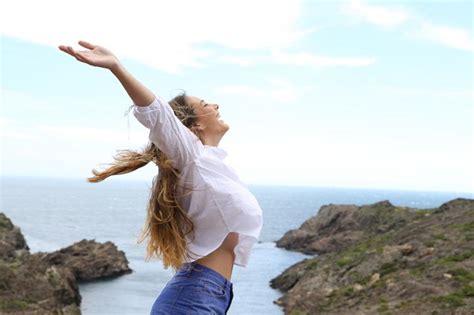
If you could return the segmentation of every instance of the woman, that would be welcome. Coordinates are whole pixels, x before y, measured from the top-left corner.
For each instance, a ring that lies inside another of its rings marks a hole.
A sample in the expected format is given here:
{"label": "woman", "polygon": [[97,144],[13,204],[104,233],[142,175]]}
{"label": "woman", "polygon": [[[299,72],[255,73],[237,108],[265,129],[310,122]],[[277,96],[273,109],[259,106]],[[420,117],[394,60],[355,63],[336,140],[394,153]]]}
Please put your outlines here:
{"label": "woman", "polygon": [[219,105],[208,103],[200,98],[182,93],[167,103],[160,97],[155,95],[128,72],[112,52],[103,47],[83,41],[78,42],[86,50],[76,51],[72,47],[60,45],[59,49],[71,55],[81,62],[110,70],[117,78],[133,101],[133,112],[138,121],[150,130],[148,146],[140,153],[125,149],[115,157],[111,167],[103,171],[92,170],[94,177],[88,178],[88,182],[99,182],[110,176],[128,173],[146,165],[151,161],[157,164],[159,169],[158,175],[154,178],[147,210],[147,219],[140,243],[148,237],[147,260],[155,255],[162,259],[165,269],[171,266],[176,272],[157,298],[150,314],[226,314],[233,300],[233,285],[231,281],[233,265],[247,267],[251,249],[258,239],[262,226],[262,211],[256,199],[236,174],[234,170],[223,161],[228,153],[217,146],[229,127],[223,120],[219,120]]}

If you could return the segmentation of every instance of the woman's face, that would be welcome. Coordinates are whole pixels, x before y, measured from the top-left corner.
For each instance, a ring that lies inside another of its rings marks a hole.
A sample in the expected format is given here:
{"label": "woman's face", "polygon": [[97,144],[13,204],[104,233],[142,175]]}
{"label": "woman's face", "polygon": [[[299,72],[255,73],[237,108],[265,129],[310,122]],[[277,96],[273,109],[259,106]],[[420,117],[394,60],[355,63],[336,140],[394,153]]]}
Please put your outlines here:
{"label": "woman's face", "polygon": [[218,109],[219,109],[219,105],[209,103],[204,100],[197,97],[191,96],[187,96],[187,100],[192,107],[194,112],[197,116],[197,128],[203,136],[215,136],[222,135],[230,128],[220,117]]}

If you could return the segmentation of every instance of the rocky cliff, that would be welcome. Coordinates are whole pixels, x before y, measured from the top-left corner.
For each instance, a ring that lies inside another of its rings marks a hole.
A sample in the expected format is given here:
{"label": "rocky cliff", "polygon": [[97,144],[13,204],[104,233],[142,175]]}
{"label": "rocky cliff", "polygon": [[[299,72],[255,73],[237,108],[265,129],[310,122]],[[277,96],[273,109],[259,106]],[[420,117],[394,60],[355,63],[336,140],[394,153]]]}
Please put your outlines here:
{"label": "rocky cliff", "polygon": [[319,256],[296,263],[270,282],[270,286],[282,290],[285,294],[275,302],[283,307],[286,314],[437,314],[474,314],[474,199],[456,199],[434,209],[417,209],[393,206],[388,200],[365,206],[347,205],[328,205],[321,207],[317,215],[304,222],[300,228],[288,232],[277,242],[277,246]]}
{"label": "rocky cliff", "polygon": [[0,314],[80,314],[80,306],[81,298],[78,288],[77,282],[118,276],[127,273],[131,272],[124,252],[118,250],[112,242],[100,243],[84,240],[52,253],[39,253],[31,254],[23,236],[19,228],[14,226],[9,218],[0,212]]}

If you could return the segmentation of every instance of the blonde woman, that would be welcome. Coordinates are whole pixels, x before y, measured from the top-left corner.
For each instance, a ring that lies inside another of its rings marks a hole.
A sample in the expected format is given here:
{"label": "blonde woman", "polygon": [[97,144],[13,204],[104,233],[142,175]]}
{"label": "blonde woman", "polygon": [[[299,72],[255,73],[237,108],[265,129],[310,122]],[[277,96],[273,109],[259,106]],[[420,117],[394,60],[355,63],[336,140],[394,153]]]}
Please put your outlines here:
{"label": "blonde woman", "polygon": [[110,70],[121,83],[133,102],[133,112],[138,121],[149,130],[149,143],[142,152],[123,150],[114,157],[114,161],[108,169],[102,171],[92,170],[94,177],[87,178],[89,182],[100,182],[110,176],[129,173],[153,161],[158,167],[158,174],[154,178],[147,210],[147,218],[140,242],[147,238],[147,259],[156,256],[162,260],[165,269],[171,266],[176,273],[161,292],[152,307],[151,314],[226,314],[233,300],[233,285],[231,278],[234,265],[247,267],[251,249],[259,238],[262,226],[262,211],[256,199],[230,166],[223,162],[228,153],[217,146],[230,127],[219,116],[219,105],[209,103],[203,99],[183,93],[166,102],[147,88],[130,74],[111,51],[103,47],[79,40],[78,44],[86,49],[78,51],[69,46],[59,45],[59,49],[83,63]]}

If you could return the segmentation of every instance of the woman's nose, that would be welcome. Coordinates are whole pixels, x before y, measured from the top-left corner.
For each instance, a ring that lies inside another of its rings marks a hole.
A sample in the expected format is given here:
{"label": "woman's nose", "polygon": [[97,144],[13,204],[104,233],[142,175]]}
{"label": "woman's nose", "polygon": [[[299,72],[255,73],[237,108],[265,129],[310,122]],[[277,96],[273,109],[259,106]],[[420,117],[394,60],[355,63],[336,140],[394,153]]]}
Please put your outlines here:
{"label": "woman's nose", "polygon": [[219,105],[217,104],[215,106],[217,111],[219,109]]}

